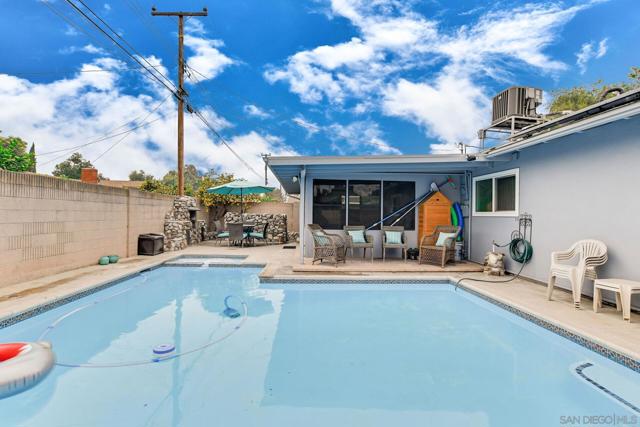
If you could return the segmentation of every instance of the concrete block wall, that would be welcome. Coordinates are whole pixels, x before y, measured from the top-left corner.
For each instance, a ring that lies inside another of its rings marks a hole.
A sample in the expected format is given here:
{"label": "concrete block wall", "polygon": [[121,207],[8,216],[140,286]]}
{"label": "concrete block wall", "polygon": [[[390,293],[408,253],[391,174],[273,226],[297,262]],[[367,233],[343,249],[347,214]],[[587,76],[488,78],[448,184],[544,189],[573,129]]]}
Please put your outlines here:
{"label": "concrete block wall", "polygon": [[170,209],[174,197],[141,192],[134,189],[116,188],[41,175],[0,170],[0,286],[35,279],[43,276],[97,263],[98,258],[103,255],[115,254],[123,257],[135,255],[137,251],[137,235],[149,232],[163,233],[164,214]]}

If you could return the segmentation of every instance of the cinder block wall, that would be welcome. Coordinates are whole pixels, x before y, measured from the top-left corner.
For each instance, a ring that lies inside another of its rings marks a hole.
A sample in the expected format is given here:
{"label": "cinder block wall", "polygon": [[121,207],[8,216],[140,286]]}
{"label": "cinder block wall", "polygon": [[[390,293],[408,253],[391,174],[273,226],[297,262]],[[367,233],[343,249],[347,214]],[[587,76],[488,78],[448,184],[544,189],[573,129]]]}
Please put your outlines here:
{"label": "cinder block wall", "polygon": [[150,232],[163,233],[164,214],[171,208],[173,197],[142,192],[134,189],[116,188],[41,175],[0,170],[0,285],[12,284],[79,267],[95,264],[100,256],[114,254],[124,257],[136,254],[137,236],[142,233]]}

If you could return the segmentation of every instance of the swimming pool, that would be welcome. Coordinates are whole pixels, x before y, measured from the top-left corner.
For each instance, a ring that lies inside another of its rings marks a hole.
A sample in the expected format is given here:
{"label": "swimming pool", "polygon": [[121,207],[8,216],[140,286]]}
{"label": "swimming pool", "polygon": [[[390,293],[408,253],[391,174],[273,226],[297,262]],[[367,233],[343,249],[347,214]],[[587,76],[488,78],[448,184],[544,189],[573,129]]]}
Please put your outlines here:
{"label": "swimming pool", "polygon": [[[0,342],[37,339],[52,323],[55,327],[45,337],[53,343],[59,364],[91,367],[56,366],[48,378],[31,390],[0,401],[2,426],[191,426],[214,425],[255,426],[544,426],[571,425],[572,417],[596,416],[616,416],[630,424],[638,414],[632,408],[584,379],[591,378],[633,406],[640,398],[640,374],[516,316],[463,290],[454,291],[449,283],[413,284],[259,284],[257,268],[232,268],[164,266],[142,274],[108,288],[0,330]],[[164,361],[152,363],[154,346],[174,343],[177,352],[197,351]],[[231,319],[223,314],[227,295],[235,295],[228,304],[244,313],[241,301],[246,304],[246,315]],[[137,361],[151,361],[133,366],[105,367]]]}

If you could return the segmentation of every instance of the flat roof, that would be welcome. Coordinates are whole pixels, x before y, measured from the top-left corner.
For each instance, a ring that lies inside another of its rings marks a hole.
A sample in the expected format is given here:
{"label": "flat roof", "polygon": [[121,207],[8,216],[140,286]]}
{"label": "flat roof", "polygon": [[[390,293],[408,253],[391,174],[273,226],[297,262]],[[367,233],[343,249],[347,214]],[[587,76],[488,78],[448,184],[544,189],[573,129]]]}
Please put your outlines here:
{"label": "flat roof", "polygon": [[299,176],[302,169],[310,173],[332,175],[338,179],[342,174],[373,173],[427,173],[454,174],[489,166],[491,162],[505,159],[503,155],[515,152],[534,145],[551,141],[562,137],[640,114],[640,89],[635,89],[592,105],[580,110],[537,125],[530,126],[511,136],[506,143],[487,149],[474,155],[474,161],[469,161],[465,154],[384,155],[352,156],[278,156],[268,158],[268,166],[281,183],[285,191],[290,194],[300,194],[299,183],[293,178]]}
{"label": "flat roof", "polygon": [[469,162],[466,155],[458,154],[443,154],[441,155],[383,155],[361,156],[281,156],[268,158],[268,166],[280,182],[286,192],[290,194],[300,194],[299,182],[293,178],[298,177],[303,169],[315,175],[325,175],[336,178],[346,175],[363,174],[400,174],[404,173],[427,174],[450,174],[463,173],[471,169],[486,167],[489,162],[481,159]]}

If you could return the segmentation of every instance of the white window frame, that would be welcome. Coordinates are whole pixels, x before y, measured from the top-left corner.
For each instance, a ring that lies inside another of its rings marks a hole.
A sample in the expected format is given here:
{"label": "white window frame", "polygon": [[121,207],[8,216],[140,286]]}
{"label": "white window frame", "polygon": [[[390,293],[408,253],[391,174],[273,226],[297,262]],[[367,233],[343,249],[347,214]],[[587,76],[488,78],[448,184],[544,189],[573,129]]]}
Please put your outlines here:
{"label": "white window frame", "polygon": [[[519,168],[516,168],[507,170],[485,175],[474,177],[472,181],[472,204],[473,208],[472,212],[473,216],[505,217],[517,217],[519,214]],[[496,179],[510,176],[515,176],[515,211],[495,211],[497,203]],[[483,181],[491,178],[492,182],[492,208],[495,209],[491,212],[478,212],[476,209],[476,185],[477,181]]]}

